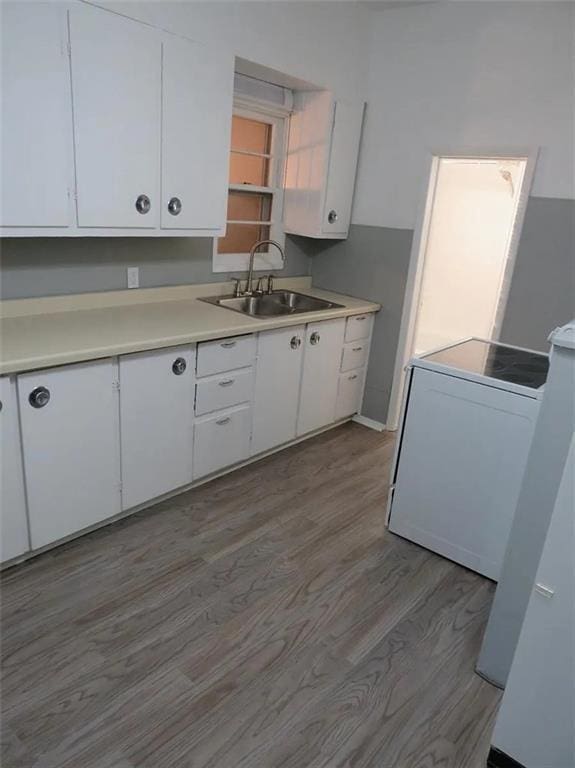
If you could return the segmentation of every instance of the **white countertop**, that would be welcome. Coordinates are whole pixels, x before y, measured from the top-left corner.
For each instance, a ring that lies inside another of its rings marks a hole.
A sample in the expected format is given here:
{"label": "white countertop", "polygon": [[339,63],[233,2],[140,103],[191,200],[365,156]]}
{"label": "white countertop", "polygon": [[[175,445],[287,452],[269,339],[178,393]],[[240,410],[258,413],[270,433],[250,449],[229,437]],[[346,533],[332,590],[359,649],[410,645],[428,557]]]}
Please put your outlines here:
{"label": "white countertop", "polygon": [[7,374],[136,352],[296,325],[380,310],[380,305],[367,301],[312,288],[310,278],[286,278],[275,281],[278,288],[287,288],[338,303],[344,307],[294,315],[265,318],[255,318],[197,300],[201,296],[210,296],[231,293],[231,283],[223,283],[58,297],[3,301],[1,305],[0,334],[0,374]]}

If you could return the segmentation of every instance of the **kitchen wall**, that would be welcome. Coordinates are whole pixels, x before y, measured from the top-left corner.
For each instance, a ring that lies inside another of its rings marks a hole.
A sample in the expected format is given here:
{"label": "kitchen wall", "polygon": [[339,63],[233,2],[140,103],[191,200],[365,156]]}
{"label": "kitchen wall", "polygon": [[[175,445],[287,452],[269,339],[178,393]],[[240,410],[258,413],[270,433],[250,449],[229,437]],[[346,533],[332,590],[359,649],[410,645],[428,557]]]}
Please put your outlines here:
{"label": "kitchen wall", "polygon": [[573,73],[575,6],[568,2],[470,2],[441,2],[372,12],[369,25],[368,106],[354,210],[354,223],[401,228],[414,228],[426,191],[427,158],[432,151],[541,147],[532,192],[536,197],[574,199],[574,86]]}
{"label": "kitchen wall", "polygon": [[[342,287],[351,275],[355,291],[385,305],[378,318],[364,414],[384,422],[389,396],[390,366],[394,360],[412,235],[427,192],[428,159],[431,152],[541,147],[503,326],[502,341],[547,350],[546,338],[550,330],[575,316],[574,147],[575,82],[573,73],[575,6],[569,2],[441,2],[367,11],[368,45],[367,107],[354,206],[352,235],[346,245],[328,246],[312,260],[312,279],[326,287]],[[385,350],[374,347],[384,337]],[[368,236],[368,256],[363,249]]]}
{"label": "kitchen wall", "polygon": [[[541,149],[503,329],[503,340],[543,349],[548,331],[573,316],[573,217],[574,179],[573,138],[574,86],[572,69],[574,6],[567,2],[439,2],[390,7],[384,10],[353,2],[136,2],[101,3],[129,15],[202,41],[219,44],[243,58],[334,91],[337,96],[362,96],[368,101],[350,237],[343,243],[305,241],[301,238],[287,238],[287,274],[312,274],[315,284],[382,302],[384,309],[377,318],[364,413],[385,422],[413,231],[426,191],[427,156],[431,151],[537,146]],[[9,297],[124,288],[126,265],[140,265],[142,286],[226,279],[226,275],[211,274],[211,240],[104,239],[3,241],[2,296]]]}
{"label": "kitchen wall", "polygon": [[[3,238],[0,242],[1,276],[0,283],[0,298],[18,298],[125,289],[127,285],[126,267],[139,266],[140,284],[141,288],[194,283],[206,283],[228,280],[232,275],[245,277],[245,273],[212,273],[212,238],[133,238]],[[286,267],[279,273],[282,277],[308,275],[310,267],[309,258],[298,243],[288,236],[286,240]]]}

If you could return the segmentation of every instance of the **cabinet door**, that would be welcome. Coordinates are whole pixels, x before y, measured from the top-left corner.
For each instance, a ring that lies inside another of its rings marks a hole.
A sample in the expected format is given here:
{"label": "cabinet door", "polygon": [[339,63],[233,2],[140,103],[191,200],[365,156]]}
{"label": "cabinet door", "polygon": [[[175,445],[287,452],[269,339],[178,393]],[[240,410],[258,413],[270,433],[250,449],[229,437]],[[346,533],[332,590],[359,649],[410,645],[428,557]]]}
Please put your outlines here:
{"label": "cabinet door", "polygon": [[332,423],[336,419],[335,414],[340,365],[345,327],[345,318],[309,324],[306,329],[306,334],[300,402],[297,429],[297,434],[301,435]]}
{"label": "cabinet door", "polygon": [[19,227],[68,227],[71,222],[71,185],[73,180],[71,95],[67,42],[67,20],[65,8],[59,3],[11,2],[1,4],[1,84],[0,95],[2,171],[1,182],[0,226]]}
{"label": "cabinet door", "polygon": [[128,509],[192,481],[194,374],[195,350],[188,346],[120,357],[120,400],[122,479],[122,504],[124,509]]}
{"label": "cabinet door", "polygon": [[5,561],[22,554],[29,549],[28,532],[21,455],[21,446],[18,422],[16,387],[15,380],[5,377],[0,379],[0,479],[1,483],[0,494],[0,561]]}
{"label": "cabinet door", "polygon": [[156,30],[118,15],[79,3],[70,9],[70,31],[76,165],[78,226],[85,227],[152,228],[158,226],[160,205],[159,192],[161,81],[161,38]]}
{"label": "cabinet door", "polygon": [[260,333],[258,343],[253,423],[252,453],[257,454],[270,449],[295,438],[305,335],[305,326],[298,326]]}
{"label": "cabinet door", "polygon": [[349,227],[364,108],[363,102],[334,102],[331,92],[325,90],[297,93],[294,100],[294,110],[291,117],[286,168],[286,179],[284,201],[284,224],[287,232],[313,237],[346,238]]}
{"label": "cabinet door", "polygon": [[120,512],[120,481],[118,395],[116,385],[117,366],[109,360],[24,374],[17,378],[31,541],[32,548],[36,549],[110,517]]}
{"label": "cabinet door", "polygon": [[233,61],[230,56],[219,51],[181,39],[172,37],[164,39],[163,46],[162,93],[162,179],[161,226],[166,229],[195,229],[221,232],[225,231],[227,196],[229,153],[233,91]]}
{"label": "cabinet door", "polygon": [[436,372],[414,368],[401,443],[389,526],[390,530],[491,578],[498,579],[522,480],[539,404],[537,400]]}
{"label": "cabinet door", "polygon": [[294,112],[290,118],[283,214],[285,229],[291,233],[309,236],[320,236],[329,156],[329,142],[332,125],[334,105],[330,91],[297,92],[294,97]]}
{"label": "cabinet door", "polygon": [[353,197],[363,118],[364,104],[340,101],[336,101],[330,149],[325,201],[322,224],[322,233],[347,237],[350,223]]}

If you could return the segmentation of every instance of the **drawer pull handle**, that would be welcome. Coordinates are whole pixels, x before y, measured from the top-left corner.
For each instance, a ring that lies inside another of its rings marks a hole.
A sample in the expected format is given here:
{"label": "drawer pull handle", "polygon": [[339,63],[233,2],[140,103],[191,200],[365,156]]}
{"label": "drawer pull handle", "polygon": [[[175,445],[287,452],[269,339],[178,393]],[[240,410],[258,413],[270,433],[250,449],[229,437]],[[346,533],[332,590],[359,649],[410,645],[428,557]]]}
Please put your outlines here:
{"label": "drawer pull handle", "polygon": [[353,352],[357,352],[362,351],[363,347],[360,346],[360,347],[353,348],[352,350]]}
{"label": "drawer pull handle", "polygon": [[312,332],[311,336],[310,337],[310,341],[311,345],[315,345],[319,343],[320,341],[320,334],[317,332]]}
{"label": "drawer pull handle", "polygon": [[227,341],[229,342],[224,342],[219,345],[223,348],[231,348],[235,346],[237,342],[235,341]]}
{"label": "drawer pull handle", "polygon": [[231,385],[234,383],[235,379],[225,379],[227,380],[222,380],[218,382],[220,387],[226,387]]}
{"label": "drawer pull handle", "polygon": [[354,319],[357,321],[364,321],[366,318],[366,316],[356,316]]}
{"label": "drawer pull handle", "polygon": [[348,380],[354,380],[358,378],[357,374],[354,374],[350,376],[349,375]]}
{"label": "drawer pull handle", "polygon": [[231,420],[231,417],[228,416],[217,420],[215,421],[216,425],[224,425],[228,424]]}

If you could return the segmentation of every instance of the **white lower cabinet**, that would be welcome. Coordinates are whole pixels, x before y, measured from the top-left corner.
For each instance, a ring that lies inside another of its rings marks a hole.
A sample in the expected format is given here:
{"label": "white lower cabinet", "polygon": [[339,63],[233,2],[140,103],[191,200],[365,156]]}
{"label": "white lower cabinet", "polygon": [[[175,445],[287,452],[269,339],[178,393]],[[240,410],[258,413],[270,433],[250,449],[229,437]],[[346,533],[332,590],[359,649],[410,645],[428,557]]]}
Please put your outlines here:
{"label": "white lower cabinet", "polygon": [[251,406],[247,404],[197,419],[195,426],[194,453],[194,480],[249,458],[250,453],[251,421]]}
{"label": "white lower cabinet", "polygon": [[[353,318],[328,320],[194,345],[190,344],[0,378],[1,476],[1,562],[43,547],[222,470],[356,413],[362,401],[371,324]],[[352,337],[369,332],[359,340],[344,341],[347,328]]]}
{"label": "white lower cabinet", "polygon": [[305,325],[259,333],[257,357],[252,444],[252,454],[257,454],[273,448],[295,438],[305,335]]}
{"label": "white lower cabinet", "polygon": [[21,452],[21,445],[18,424],[18,408],[15,378],[0,378],[0,527],[0,562],[4,562],[20,555],[29,549],[28,530]]}
{"label": "white lower cabinet", "polygon": [[128,509],[191,482],[192,476],[194,379],[195,348],[188,345],[119,357],[120,381],[121,458],[122,472],[122,508]]}
{"label": "white lower cabinet", "polygon": [[117,382],[117,363],[111,359],[23,374],[17,378],[31,545],[34,550],[99,522],[120,512],[119,420]]}
{"label": "white lower cabinet", "polygon": [[297,428],[298,436],[325,426],[336,420],[335,414],[339,375],[346,320],[337,319],[308,324],[306,330],[302,380]]}

